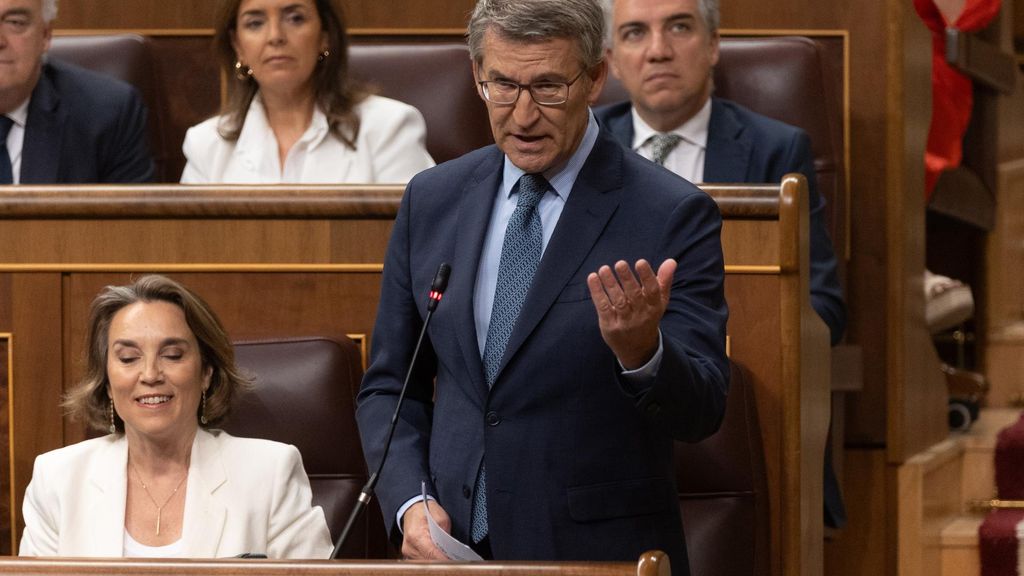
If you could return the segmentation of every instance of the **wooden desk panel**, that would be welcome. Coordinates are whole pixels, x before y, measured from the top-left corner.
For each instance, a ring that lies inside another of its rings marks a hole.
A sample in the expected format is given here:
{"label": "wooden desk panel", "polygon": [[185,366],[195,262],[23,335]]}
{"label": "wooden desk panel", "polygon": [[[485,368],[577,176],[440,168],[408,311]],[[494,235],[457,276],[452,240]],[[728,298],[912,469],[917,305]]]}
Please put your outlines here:
{"label": "wooden desk panel", "polygon": [[[164,272],[187,284],[210,302],[234,338],[325,332],[371,335],[376,310],[384,252],[402,189],[385,187],[97,187],[0,189],[0,332],[12,332],[15,343],[14,366],[15,412],[12,430],[13,500],[19,509],[35,455],[84,438],[80,424],[64,420],[57,405],[61,395],[79,379],[88,305],[105,284],[126,284],[134,273]],[[707,186],[722,210],[731,357],[745,367],[752,379],[760,418],[768,478],[772,575],[821,574],[821,469],[828,415],[828,334],[811,308],[806,274],[808,248],[806,184],[801,177],[791,177],[780,186],[743,187]]]}

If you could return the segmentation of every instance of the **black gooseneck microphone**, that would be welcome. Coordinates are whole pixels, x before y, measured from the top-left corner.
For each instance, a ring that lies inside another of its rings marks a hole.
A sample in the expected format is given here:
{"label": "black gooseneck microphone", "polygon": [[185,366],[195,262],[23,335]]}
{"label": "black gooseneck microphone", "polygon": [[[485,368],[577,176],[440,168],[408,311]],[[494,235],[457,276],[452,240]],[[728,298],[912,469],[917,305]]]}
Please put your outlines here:
{"label": "black gooseneck microphone", "polygon": [[452,267],[447,263],[442,263],[437,270],[428,295],[427,312],[417,342],[410,360],[404,382],[400,392],[384,446],[384,451],[376,471],[371,474],[363,488],[340,536],[337,541],[330,558],[338,559],[349,534],[361,512],[372,499],[375,487],[386,460],[389,451],[408,384],[417,359],[421,344],[433,314],[446,289]]}

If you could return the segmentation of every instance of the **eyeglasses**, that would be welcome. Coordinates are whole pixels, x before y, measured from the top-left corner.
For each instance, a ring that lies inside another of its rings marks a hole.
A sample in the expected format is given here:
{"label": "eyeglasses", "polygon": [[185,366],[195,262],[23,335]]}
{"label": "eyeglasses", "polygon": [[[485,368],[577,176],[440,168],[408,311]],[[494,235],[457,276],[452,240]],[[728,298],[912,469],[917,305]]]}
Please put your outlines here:
{"label": "eyeglasses", "polygon": [[484,98],[491,103],[502,105],[510,105],[517,102],[522,90],[526,89],[537,104],[545,106],[553,106],[565,103],[568,99],[569,87],[583,75],[582,69],[578,75],[568,82],[541,82],[522,84],[505,80],[486,80],[477,82],[481,87]]}

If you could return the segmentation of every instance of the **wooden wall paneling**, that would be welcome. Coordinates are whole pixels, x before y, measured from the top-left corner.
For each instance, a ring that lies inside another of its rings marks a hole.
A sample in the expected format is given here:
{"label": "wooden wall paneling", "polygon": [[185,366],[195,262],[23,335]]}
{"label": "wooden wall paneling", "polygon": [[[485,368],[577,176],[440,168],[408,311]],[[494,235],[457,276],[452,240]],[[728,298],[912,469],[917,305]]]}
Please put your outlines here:
{"label": "wooden wall paneling", "polygon": [[14,348],[13,380],[10,384],[13,398],[13,468],[16,526],[19,534],[21,529],[20,508],[25,488],[30,480],[35,456],[64,445],[64,431],[62,425],[62,411],[59,406],[63,369],[68,359],[65,355],[65,343],[62,337],[61,294],[61,277],[59,273],[30,273],[10,276],[10,289],[6,297],[10,299],[10,343]]}
{"label": "wooden wall paneling", "polygon": [[898,467],[898,528],[899,576],[925,576],[941,574],[942,569],[941,533],[950,521],[961,512],[961,477],[963,473],[964,445],[959,439],[950,439],[914,456]]}
{"label": "wooden wall paneling", "polygon": [[984,372],[992,385],[987,398],[988,406],[1019,406],[1024,396],[1024,289],[1024,272],[1020,265],[1024,260],[1024,201],[1024,160],[1000,162],[997,195],[996,227],[987,240],[987,276],[985,297],[988,302],[984,340],[986,351],[983,361]]}
{"label": "wooden wall paneling", "polygon": [[177,0],[171,1],[149,0],[61,0],[55,27],[61,29],[151,29],[211,27],[213,23],[217,2],[209,0]]}
{"label": "wooden wall paneling", "polygon": [[895,574],[895,570],[887,569],[886,556],[888,534],[886,492],[886,458],[884,449],[849,448],[845,451],[844,472],[845,478],[844,493],[847,503],[848,525],[825,542],[825,574],[832,576],[855,576]]}
{"label": "wooden wall paneling", "polygon": [[[0,313],[13,309],[15,333],[21,333],[22,347],[37,356],[19,362],[34,368],[32,393],[17,412],[35,416],[15,422],[15,430],[32,430],[33,447],[25,449],[15,482],[20,493],[30,478],[32,457],[44,450],[83,439],[84,429],[63,419],[57,404],[61,396],[80,376],[88,305],[104,285],[128,283],[133,275],[151,271],[167,272],[207,298],[234,338],[251,338],[282,333],[352,332],[370,338],[378,298],[380,269],[392,220],[402,191],[396,187],[202,187],[79,187],[52,189],[21,187],[0,192],[0,283],[11,283],[12,302],[0,301]],[[773,231],[770,216],[741,209],[723,226],[727,249],[727,291],[733,310],[730,321],[731,354],[746,366],[754,379],[768,463],[774,575],[821,574],[821,473],[827,388],[820,372],[828,365],[826,330],[810,307],[806,276],[807,218],[806,191],[800,178],[785,181]],[[60,362],[52,362],[54,334],[61,335]],[[39,314],[45,321],[20,328]],[[765,342],[786,342],[784,347],[765,346]],[[781,193],[769,186],[759,193]]]}
{"label": "wooden wall paneling", "polygon": [[0,461],[3,465],[0,469],[0,556],[12,554],[14,549],[13,512],[16,503],[12,493],[12,470],[13,456],[11,444],[12,420],[12,411],[10,391],[10,373],[13,363],[10,355],[12,351],[9,333],[0,333]]}
{"label": "wooden wall paneling", "polygon": [[[213,25],[218,2],[207,0],[175,0],[170,2],[157,0],[61,0],[56,27],[64,29],[166,29],[207,28]],[[469,15],[475,4],[475,0],[352,0],[344,4],[349,28],[390,28],[411,29],[434,28],[464,28]]]}

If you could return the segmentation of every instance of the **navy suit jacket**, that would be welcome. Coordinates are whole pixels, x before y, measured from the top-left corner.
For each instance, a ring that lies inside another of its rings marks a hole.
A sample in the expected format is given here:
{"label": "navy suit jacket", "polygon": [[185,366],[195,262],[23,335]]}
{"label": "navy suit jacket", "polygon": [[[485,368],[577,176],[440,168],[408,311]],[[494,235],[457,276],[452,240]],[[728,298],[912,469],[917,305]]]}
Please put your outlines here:
{"label": "navy suit jacket", "polygon": [[[810,193],[810,287],[812,306],[829,328],[832,345],[838,344],[845,330],[846,314],[842,290],[839,283],[835,255],[825,224],[825,201],[818,191],[809,136],[800,129],[756,113],[725,99],[713,97],[704,170],[704,181],[710,183],[778,183],[786,173],[800,172],[806,176]],[[611,132],[622,145],[632,150],[634,134],[630,101],[597,108],[595,113],[600,123]]]}
{"label": "navy suit jacket", "polygon": [[[697,441],[717,431],[723,415],[729,373],[724,348],[727,313],[720,234],[721,219],[715,202],[692,184],[624,149],[602,131],[574,186],[547,247],[492,388],[486,385],[474,322],[473,298],[481,250],[502,173],[504,155],[492,145],[420,173],[409,183],[396,218],[385,261],[380,302],[373,337],[373,356],[358,398],[357,418],[371,470],[379,463],[387,429],[425,313],[427,292],[440,262],[452,264],[449,287],[432,320],[412,378],[390,454],[377,491],[389,531],[396,539],[395,514],[404,502],[419,493],[422,480],[451,517],[453,536],[468,542],[475,478],[486,453],[489,538],[495,559],[558,559],[633,560],[647,548],[668,551],[676,574],[689,574],[673,469],[673,439]],[[655,379],[639,389],[621,379],[618,362],[602,339],[585,277],[602,265],[645,258],[656,266],[669,256],[679,260],[669,306],[661,322],[664,356]]]}
{"label": "navy suit jacket", "polygon": [[147,111],[136,90],[124,82],[51,59],[43,67],[41,75],[30,99],[22,155],[20,183],[27,184],[102,183],[130,183],[152,181],[154,169],[146,140]]}

